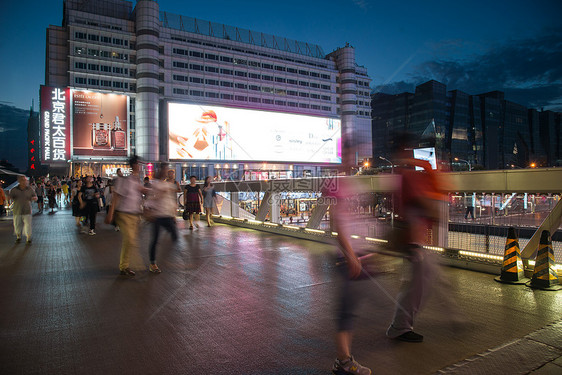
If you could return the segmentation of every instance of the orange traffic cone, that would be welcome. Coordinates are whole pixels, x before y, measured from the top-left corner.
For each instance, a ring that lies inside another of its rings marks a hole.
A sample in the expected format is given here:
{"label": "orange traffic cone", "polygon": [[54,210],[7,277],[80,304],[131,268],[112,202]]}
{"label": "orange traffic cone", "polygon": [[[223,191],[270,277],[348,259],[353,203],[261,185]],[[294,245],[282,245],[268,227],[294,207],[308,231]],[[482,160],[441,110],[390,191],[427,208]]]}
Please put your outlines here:
{"label": "orange traffic cone", "polygon": [[495,278],[495,280],[502,283],[517,284],[525,284],[529,279],[524,277],[524,272],[518,240],[513,227],[509,227],[506,243],[503,264],[501,270],[501,275]]}
{"label": "orange traffic cone", "polygon": [[553,291],[562,289],[559,283],[558,275],[554,267],[555,261],[551,238],[549,231],[543,229],[541,236],[535,264],[534,272],[531,281],[526,284],[528,286],[534,288],[545,290],[551,290]]}

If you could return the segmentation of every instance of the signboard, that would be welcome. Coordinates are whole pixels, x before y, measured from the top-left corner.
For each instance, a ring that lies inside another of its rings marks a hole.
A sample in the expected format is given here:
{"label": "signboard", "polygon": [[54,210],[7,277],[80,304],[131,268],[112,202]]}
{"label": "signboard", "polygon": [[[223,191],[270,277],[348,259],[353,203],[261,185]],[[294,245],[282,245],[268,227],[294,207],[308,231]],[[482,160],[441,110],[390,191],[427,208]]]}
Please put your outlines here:
{"label": "signboard", "polygon": [[70,93],[68,88],[61,88],[41,86],[40,91],[40,103],[41,111],[40,115],[42,152],[41,158],[47,164],[51,164],[66,163],[70,158],[70,125],[69,121],[70,115]]}
{"label": "signboard", "polygon": [[341,121],[337,119],[266,111],[179,103],[168,103],[169,160],[214,160],[237,161],[265,161],[319,163],[341,163]]}
{"label": "signboard", "polygon": [[[415,160],[416,159],[428,161],[431,165],[432,169],[436,170],[437,168],[435,149],[436,148],[430,147],[432,148],[424,148],[414,149],[413,151]],[[419,167],[414,168],[417,170],[423,170],[423,168]]]}
{"label": "signboard", "polygon": [[72,119],[73,139],[72,148],[75,159],[82,159],[86,156],[119,157],[127,157],[129,150],[129,97],[125,95],[87,91],[72,90]]}

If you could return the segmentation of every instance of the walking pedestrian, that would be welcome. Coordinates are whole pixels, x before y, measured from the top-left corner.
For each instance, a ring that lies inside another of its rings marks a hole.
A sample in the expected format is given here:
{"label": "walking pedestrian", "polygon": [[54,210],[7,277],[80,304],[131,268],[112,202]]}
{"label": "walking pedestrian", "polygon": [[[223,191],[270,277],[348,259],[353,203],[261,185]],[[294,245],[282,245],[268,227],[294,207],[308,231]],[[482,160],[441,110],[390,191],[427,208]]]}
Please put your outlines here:
{"label": "walking pedestrian", "polygon": [[464,199],[464,204],[466,208],[464,217],[466,221],[467,220],[469,215],[470,215],[472,220],[474,220],[474,210],[473,195],[467,195],[465,192]]}
{"label": "walking pedestrian", "polygon": [[207,224],[210,228],[212,224],[211,217],[213,207],[216,207],[216,192],[214,187],[211,181],[211,176],[206,177],[202,191],[203,199],[203,206],[205,211]]}
{"label": "walking pedestrian", "polygon": [[45,188],[43,182],[44,181],[39,180],[36,185],[35,191],[37,196],[38,213],[43,213],[44,205]]}
{"label": "walking pedestrian", "polygon": [[[423,249],[423,244],[427,244],[427,231],[439,217],[438,209],[438,202],[446,197],[442,194],[438,185],[436,175],[428,161],[413,159],[412,148],[412,137],[408,134],[399,134],[394,143],[396,147],[394,159],[400,163],[400,167],[395,168],[395,173],[401,176],[401,184],[399,190],[395,192],[396,201],[395,210],[397,217],[394,222],[397,233],[396,250],[404,253],[410,267],[409,278],[404,281],[397,299],[393,320],[386,333],[388,337],[402,341],[418,343],[423,341],[423,335],[413,331],[415,317],[428,293],[430,283],[437,273],[436,264],[431,256]],[[416,167],[424,169],[416,172]]]}
{"label": "walking pedestrian", "polygon": [[56,187],[54,183],[55,182],[49,181],[46,184],[46,192],[48,200],[50,210],[51,214],[56,205]]}
{"label": "walking pedestrian", "polygon": [[[106,215],[108,214],[111,208],[112,203],[113,205],[114,184],[113,180],[109,180],[107,185],[104,190]],[[114,219],[113,220],[110,224],[114,226],[114,229],[116,232],[120,230],[119,226],[116,223]]]}
{"label": "walking pedestrian", "polygon": [[82,180],[77,180],[75,187],[71,191],[72,212],[72,216],[75,217],[76,226],[80,233],[85,233],[87,232],[86,228],[82,229],[82,218],[85,214],[84,215],[84,210],[80,206],[80,201],[78,195],[81,190],[83,185]]}
{"label": "walking pedestrian", "polygon": [[360,300],[365,295],[362,291],[361,284],[356,281],[361,275],[362,269],[361,261],[356,254],[349,240],[350,236],[346,229],[346,225],[349,225],[350,215],[349,198],[352,194],[351,186],[340,183],[337,191],[324,190],[321,196],[333,199],[337,202],[330,206],[330,213],[333,218],[333,226],[332,231],[338,231],[337,241],[339,250],[336,258],[337,270],[337,302],[336,319],[337,323],[336,344],[337,357],[332,368],[332,372],[337,375],[371,375],[370,369],[358,363],[352,355],[353,319]]}
{"label": "walking pedestrian", "polygon": [[18,185],[10,190],[9,196],[13,203],[13,224],[16,237],[16,243],[21,242],[22,234],[26,236],[26,243],[31,244],[32,240],[32,228],[31,224],[32,220],[31,212],[32,214],[31,201],[36,201],[37,197],[35,191],[28,185],[28,181],[26,177],[21,174],[18,178]]}
{"label": "walking pedestrian", "polygon": [[[201,204],[203,199],[200,187],[196,184],[197,176],[190,176],[190,183],[185,187],[184,200],[184,205],[185,209],[184,214],[184,220],[190,219],[189,220],[190,225],[189,229],[193,231],[193,220],[194,214],[199,214],[201,211]],[[198,228],[199,225],[196,222],[195,224]]]}
{"label": "walking pedestrian", "polygon": [[86,184],[82,187],[78,194],[78,198],[80,202],[80,208],[84,210],[85,215],[88,217],[90,226],[89,235],[95,235],[96,217],[99,210],[99,203],[100,193],[98,188],[94,185],[94,181],[92,176],[87,176],[86,180]]}
{"label": "walking pedestrian", "polygon": [[69,186],[67,180],[64,180],[62,184],[62,191],[64,195],[64,203],[66,204],[70,203],[69,196]]}
{"label": "walking pedestrian", "polygon": [[136,273],[130,267],[129,261],[131,252],[139,250],[139,237],[138,230],[140,219],[142,202],[143,200],[142,195],[148,191],[141,183],[139,175],[140,169],[140,159],[136,155],[129,158],[129,164],[133,173],[126,177],[119,177],[116,182],[111,206],[108,214],[106,217],[106,223],[110,223],[114,217],[117,224],[120,228],[123,237],[121,251],[119,268],[120,274],[125,276],[134,277]]}
{"label": "walking pedestrian", "polygon": [[152,225],[152,237],[149,250],[149,256],[150,260],[149,271],[153,273],[160,273],[161,271],[156,262],[156,249],[161,227],[165,229],[171,234],[173,242],[177,244],[178,237],[175,219],[177,208],[176,198],[177,194],[177,185],[167,182],[168,172],[168,164],[162,164],[157,177],[152,183],[152,190],[147,194],[148,198],[145,205],[151,211]]}

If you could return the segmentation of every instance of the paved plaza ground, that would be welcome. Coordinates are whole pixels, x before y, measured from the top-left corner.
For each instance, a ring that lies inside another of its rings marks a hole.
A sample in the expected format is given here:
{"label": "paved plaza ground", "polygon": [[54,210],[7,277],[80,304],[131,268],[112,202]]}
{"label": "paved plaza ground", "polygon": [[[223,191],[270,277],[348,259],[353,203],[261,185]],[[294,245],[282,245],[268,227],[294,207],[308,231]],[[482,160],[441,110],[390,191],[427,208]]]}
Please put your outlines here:
{"label": "paved plaza ground", "polygon": [[[156,275],[147,272],[149,228],[143,225],[140,254],[134,255],[133,268],[139,272],[131,280],[118,274],[121,235],[103,223],[103,214],[98,215],[98,235],[92,236],[77,233],[69,209],[51,214],[36,214],[33,219],[33,245],[15,244],[10,220],[0,221],[0,374],[329,374],[335,356],[334,337],[335,282],[332,247],[324,244],[222,225],[190,231],[178,220],[183,244],[175,248],[167,234],[161,237],[157,257],[163,273]],[[353,353],[360,362],[373,369],[374,374],[527,374],[562,374],[562,292],[549,292],[496,283],[492,275],[451,268],[441,269],[451,284],[438,284],[417,319],[416,329],[426,337],[422,344],[401,343],[386,338],[385,331],[391,319],[402,272],[400,261],[386,260],[387,272],[375,279],[355,282],[366,293],[357,318]]]}

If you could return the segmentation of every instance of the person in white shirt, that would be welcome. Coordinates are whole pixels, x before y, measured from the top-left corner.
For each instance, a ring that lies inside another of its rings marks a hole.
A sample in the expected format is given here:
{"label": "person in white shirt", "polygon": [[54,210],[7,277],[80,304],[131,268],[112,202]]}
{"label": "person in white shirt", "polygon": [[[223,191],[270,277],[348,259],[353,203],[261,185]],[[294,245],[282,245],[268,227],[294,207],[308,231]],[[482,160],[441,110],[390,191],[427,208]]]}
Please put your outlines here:
{"label": "person in white shirt", "polygon": [[169,168],[167,164],[162,163],[157,178],[152,183],[152,188],[148,195],[145,205],[145,209],[149,209],[152,222],[152,237],[149,249],[149,256],[150,260],[149,271],[155,273],[160,273],[161,271],[156,263],[156,249],[161,226],[171,234],[173,242],[177,244],[178,237],[175,219],[177,208],[176,198],[178,187],[166,180]]}
{"label": "person in white shirt", "polygon": [[141,183],[139,175],[140,169],[140,161],[139,157],[135,155],[130,158],[129,163],[132,170],[132,174],[126,177],[121,177],[117,179],[111,205],[105,221],[107,223],[111,223],[114,218],[121,231],[123,237],[119,267],[121,275],[133,277],[136,273],[129,268],[129,263],[131,251],[138,251],[140,247],[139,244],[139,235],[138,231],[141,212],[142,214],[142,195],[148,191]]}

